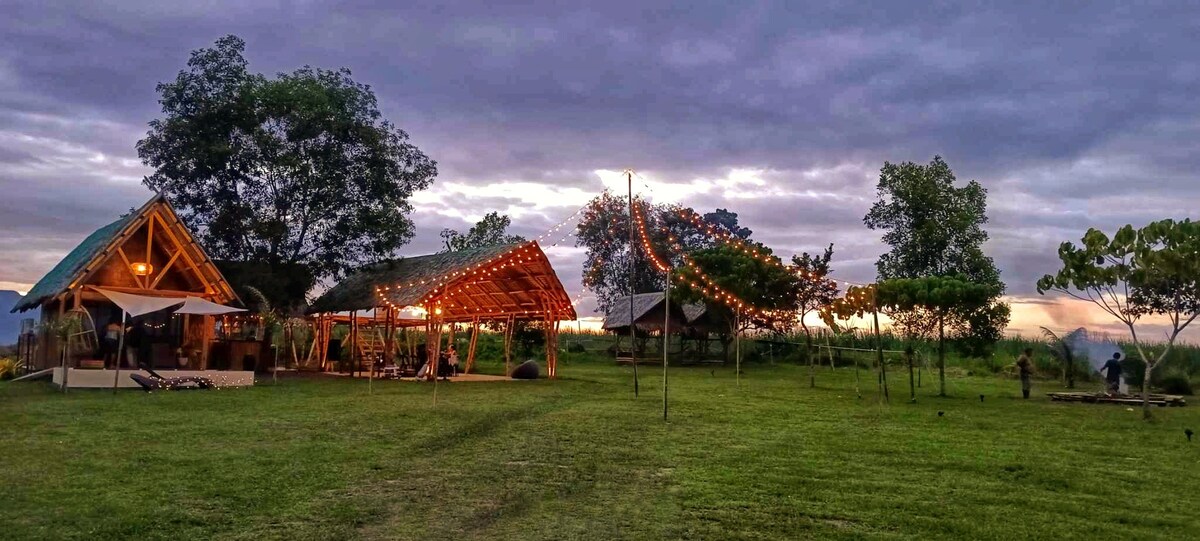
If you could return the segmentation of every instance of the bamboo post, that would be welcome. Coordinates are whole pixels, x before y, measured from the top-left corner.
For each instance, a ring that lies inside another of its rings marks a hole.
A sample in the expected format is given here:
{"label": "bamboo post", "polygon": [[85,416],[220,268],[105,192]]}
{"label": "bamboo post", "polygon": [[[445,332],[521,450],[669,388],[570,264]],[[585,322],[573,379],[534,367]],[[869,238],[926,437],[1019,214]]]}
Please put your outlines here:
{"label": "bamboo post", "polygon": [[120,375],[120,368],[125,356],[124,347],[127,317],[128,313],[122,309],[122,320],[121,331],[118,342],[118,353],[114,378],[113,393],[116,394]]}
{"label": "bamboo post", "polygon": [[505,376],[511,376],[511,353],[513,337],[513,329],[515,322],[515,316],[508,316],[506,324],[504,342]]}
{"label": "bamboo post", "polygon": [[671,279],[671,273],[669,269],[665,272],[666,278],[666,286],[664,295],[665,309],[663,332],[663,385],[662,389],[663,399],[663,420],[666,421],[668,416],[668,376],[669,354],[669,343],[670,303]]}
{"label": "bamboo post", "polygon": [[468,347],[467,358],[464,373],[469,373],[474,364],[476,352],[477,342],[479,331],[479,322],[478,318],[474,318],[472,322],[470,341]]}
{"label": "bamboo post", "polygon": [[735,376],[737,388],[740,388],[740,363],[741,359],[740,338],[740,305],[735,312],[735,326],[734,330],[735,334]]}
{"label": "bamboo post", "polygon": [[628,182],[629,224],[629,245],[630,253],[628,273],[629,307],[629,317],[631,345],[631,360],[633,368],[635,399],[639,396],[639,381],[636,354],[636,325],[634,319],[634,297],[635,293],[634,278],[636,259],[636,245],[633,202],[632,195],[632,170],[626,170]]}
{"label": "bamboo post", "polygon": [[873,307],[873,316],[876,344],[877,361],[879,365],[879,382],[883,397],[886,402],[890,400],[886,377],[886,368],[883,353],[882,339],[880,329],[878,317],[878,309]]}

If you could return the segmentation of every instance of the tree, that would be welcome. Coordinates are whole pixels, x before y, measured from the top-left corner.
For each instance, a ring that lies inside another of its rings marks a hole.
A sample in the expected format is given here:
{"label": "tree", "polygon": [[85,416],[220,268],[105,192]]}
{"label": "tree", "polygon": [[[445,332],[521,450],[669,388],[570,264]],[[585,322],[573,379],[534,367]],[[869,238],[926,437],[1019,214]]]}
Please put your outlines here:
{"label": "tree", "polygon": [[[630,222],[628,203],[625,199],[606,191],[589,202],[581,216],[576,233],[576,245],[586,247],[587,253],[583,270],[583,286],[596,295],[599,310],[605,312],[619,298],[630,294],[630,259],[634,259],[633,293],[662,291],[665,285],[662,273],[655,270],[644,256],[639,257],[635,250],[631,250],[629,234]],[[635,197],[634,203],[646,207],[645,201]],[[654,216],[657,212],[650,206],[647,214]]]}
{"label": "tree", "polygon": [[[1152,372],[1170,353],[1178,336],[1200,315],[1200,229],[1200,222],[1168,220],[1151,222],[1140,230],[1126,224],[1111,238],[1093,227],[1084,235],[1080,247],[1067,241],[1060,246],[1058,253],[1062,266],[1055,274],[1043,276],[1037,283],[1039,294],[1055,291],[1089,302],[1123,323],[1129,330],[1134,346],[1145,365],[1142,384],[1143,416],[1150,419],[1149,388]],[[1138,324],[1143,316],[1159,316],[1168,322],[1165,348],[1156,356],[1151,356],[1138,333]]]}
{"label": "tree", "polygon": [[878,284],[878,303],[894,311],[911,313],[919,309],[934,316],[938,333],[938,358],[940,387],[939,396],[946,396],[945,381],[945,336],[946,320],[956,314],[971,313],[984,306],[997,296],[998,284],[974,282],[964,275],[949,276],[929,276],[917,278],[897,278],[883,281]]}
{"label": "tree", "polygon": [[[877,188],[878,198],[863,221],[871,230],[884,230],[883,241],[892,248],[876,262],[880,280],[934,276],[964,275],[968,281],[992,286],[996,293],[987,303],[972,309],[956,309],[940,316],[971,354],[982,354],[1001,337],[1009,319],[1009,307],[999,300],[1005,289],[999,271],[991,258],[983,254],[982,245],[989,237],[983,226],[986,222],[986,191],[976,180],[957,188],[954,173],[942,158],[936,156],[928,165],[884,163]],[[945,326],[932,327],[929,323],[936,318],[919,309],[891,314],[898,326],[910,335],[929,336],[933,330],[945,331]]]}
{"label": "tree", "polygon": [[[799,278],[782,265],[770,248],[758,243],[748,242],[759,253],[759,257],[753,257],[737,247],[720,244],[690,254],[689,259],[695,267],[685,264],[679,269],[680,278],[675,289],[679,302],[706,302],[710,311],[717,319],[728,322],[728,334],[722,335],[722,343],[727,357],[730,337],[750,328],[757,328],[777,331],[794,326]],[[721,298],[724,302],[715,302],[715,298]]]}
{"label": "tree", "polygon": [[[589,202],[581,216],[576,232],[576,246],[586,247],[587,252],[583,273],[583,286],[596,295],[600,311],[605,311],[619,298],[629,294],[629,280],[630,258],[634,259],[634,293],[661,292],[665,287],[665,277],[661,271],[655,269],[642,248],[630,252],[629,235],[629,207],[626,199],[606,191]],[[676,206],[651,204],[636,196],[633,201],[646,221],[647,235],[656,254],[670,262],[671,266],[676,267],[682,264],[682,254],[673,247],[679,245],[685,253],[714,245],[713,240],[697,226],[684,217],[696,214],[692,209]],[[674,242],[668,241],[667,236],[674,236]],[[732,217],[736,224],[736,213]]]}
{"label": "tree", "polygon": [[830,263],[834,251],[832,242],[825,250],[823,255],[811,255],[806,252],[792,258],[794,270],[799,277],[796,287],[797,295],[797,308],[800,324],[805,335],[810,377],[810,387],[815,387],[815,363],[811,332],[805,321],[807,314],[817,311],[833,302],[837,298],[838,292],[837,282],[826,277],[831,273]]}
{"label": "tree", "polygon": [[502,215],[494,211],[487,214],[464,234],[452,229],[443,229],[440,235],[443,240],[443,252],[459,251],[464,249],[494,245],[525,242],[523,236],[507,234],[507,229],[511,224],[511,219],[506,215]]}
{"label": "tree", "polygon": [[[883,355],[882,340],[878,316],[881,308],[881,304],[878,299],[878,284],[870,284],[858,286],[852,286],[848,288],[844,296],[835,300],[820,310],[820,314],[824,322],[837,333],[839,328],[837,320],[848,320],[854,317],[862,318],[867,314],[871,314],[876,348],[876,359],[879,371],[878,376],[878,388],[881,397],[887,400],[889,396],[886,378],[886,369]],[[861,393],[858,387],[858,364],[856,360],[855,365],[856,393],[861,397]]]}
{"label": "tree", "polygon": [[735,238],[743,240],[747,240],[752,236],[752,231],[748,228],[743,227],[739,225],[738,214],[719,207],[713,212],[707,213],[703,215],[703,220]]}
{"label": "tree", "polygon": [[272,265],[304,264],[317,279],[336,277],[359,264],[388,257],[413,236],[409,196],[433,182],[437,165],[410,142],[406,133],[382,118],[372,89],[354,81],[346,68],[335,71],[306,67],[271,78],[248,71],[242,39],[227,35],[210,48],[196,50],[175,80],[157,85],[163,117],[150,122],[150,131],[137,145],[139,157],[156,171],[142,180],[148,188],[167,194],[214,258],[233,261],[262,261]]}
{"label": "tree", "polygon": [[1060,359],[1063,364],[1063,372],[1064,384],[1071,389],[1075,388],[1074,367],[1076,363],[1074,352],[1070,341],[1071,335],[1067,335],[1067,338],[1060,337],[1049,328],[1042,326],[1040,328],[1050,350],[1052,355]]}

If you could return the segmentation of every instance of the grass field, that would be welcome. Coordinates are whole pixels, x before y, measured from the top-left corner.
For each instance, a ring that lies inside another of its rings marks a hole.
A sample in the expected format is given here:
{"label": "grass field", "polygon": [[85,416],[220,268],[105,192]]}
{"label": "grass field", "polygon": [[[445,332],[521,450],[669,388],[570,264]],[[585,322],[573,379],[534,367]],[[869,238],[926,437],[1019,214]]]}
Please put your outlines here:
{"label": "grass field", "polygon": [[[864,398],[855,397],[853,370],[822,368],[816,390],[807,388],[807,367],[750,365],[737,386],[732,368],[674,368],[670,422],[661,422],[660,371],[642,367],[642,397],[634,400],[629,367],[565,362],[560,381],[439,384],[435,407],[430,383],[376,382],[370,395],[365,380],[287,379],[242,390],[145,394],[76,391],[64,397],[39,384],[0,384],[0,443],[3,447],[1,537],[17,539],[208,538],[235,539],[789,539],[803,538],[986,539],[1179,539],[1200,537],[1200,441],[1188,444],[1183,428],[1200,429],[1200,408],[1162,409],[1149,425],[1124,407],[1050,403],[1043,395],[1023,402],[1015,382],[992,377],[951,379],[952,398],[937,399],[928,378],[916,404],[907,404],[908,382],[893,372],[891,404],[875,401],[873,379],[863,373]],[[1048,381],[1034,391],[1057,390]]]}

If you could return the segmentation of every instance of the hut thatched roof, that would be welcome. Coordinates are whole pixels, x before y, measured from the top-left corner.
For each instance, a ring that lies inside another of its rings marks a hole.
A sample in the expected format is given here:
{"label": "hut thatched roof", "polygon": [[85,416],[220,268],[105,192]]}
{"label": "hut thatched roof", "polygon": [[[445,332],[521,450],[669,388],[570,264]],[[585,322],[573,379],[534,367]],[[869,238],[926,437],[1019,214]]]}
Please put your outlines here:
{"label": "hut thatched roof", "polygon": [[458,251],[410,257],[382,262],[363,267],[327,291],[311,305],[310,312],[340,312],[371,309],[386,306],[401,308],[422,305],[441,306],[445,320],[495,319],[513,316],[519,319],[575,319],[575,313],[568,295],[537,242],[495,245]]}
{"label": "hut thatched roof", "polygon": [[707,306],[703,303],[691,303],[683,306],[683,310],[687,323],[691,324],[705,316],[708,310]]}
{"label": "hut thatched roof", "polygon": [[[171,272],[177,272],[187,265],[189,272],[182,277],[195,284],[197,296],[207,296],[219,302],[233,302],[238,298],[225,279],[193,238],[165,197],[158,193],[140,208],[98,229],[88,236],[37,282],[14,308],[14,312],[35,308],[69,291],[97,285],[117,289],[113,284],[96,283],[97,271],[109,262],[135,234],[147,233],[143,246],[152,244],[159,248],[158,255],[176,253],[183,256],[179,265],[175,265]],[[152,294],[155,287],[142,287],[128,292]],[[167,273],[169,264],[159,260],[159,273]],[[153,237],[154,223],[163,234]]]}
{"label": "hut thatched roof", "polygon": [[[616,298],[606,312],[602,328],[607,330],[611,329],[628,327],[630,323],[630,296],[625,296]],[[638,321],[662,303],[664,299],[664,293],[660,291],[648,293],[634,294],[633,299],[633,320]]]}

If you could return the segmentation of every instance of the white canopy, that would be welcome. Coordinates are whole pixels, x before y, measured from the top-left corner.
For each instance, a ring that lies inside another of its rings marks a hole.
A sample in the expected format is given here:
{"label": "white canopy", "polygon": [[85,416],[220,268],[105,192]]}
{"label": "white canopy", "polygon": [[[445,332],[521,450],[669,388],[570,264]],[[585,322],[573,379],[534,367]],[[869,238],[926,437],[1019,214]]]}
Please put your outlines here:
{"label": "white canopy", "polygon": [[215,303],[196,297],[187,297],[182,306],[173,313],[180,314],[218,315],[230,313],[247,311],[244,309],[231,307]]}
{"label": "white canopy", "polygon": [[96,290],[105,296],[129,315],[134,317],[168,308],[183,303],[185,299],[181,298],[159,297],[144,296],[118,292],[97,288]]}
{"label": "white canopy", "polygon": [[236,312],[242,312],[247,310],[214,303],[197,297],[156,297],[124,293],[97,288],[97,291],[104,295],[132,317],[138,316],[172,307],[178,305],[182,305],[173,313],[182,314],[217,315]]}

